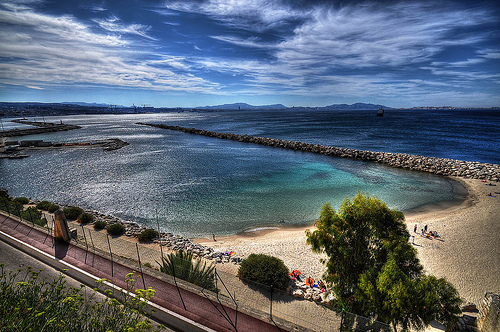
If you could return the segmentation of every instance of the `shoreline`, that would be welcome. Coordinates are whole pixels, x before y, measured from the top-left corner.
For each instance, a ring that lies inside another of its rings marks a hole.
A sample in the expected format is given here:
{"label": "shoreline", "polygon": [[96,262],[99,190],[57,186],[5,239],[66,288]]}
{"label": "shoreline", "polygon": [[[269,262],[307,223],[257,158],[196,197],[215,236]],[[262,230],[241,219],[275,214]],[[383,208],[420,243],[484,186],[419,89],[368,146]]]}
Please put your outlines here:
{"label": "shoreline", "polygon": [[[449,182],[453,186],[454,198],[453,200],[434,203],[430,203],[415,207],[406,211],[402,211],[406,218],[428,213],[435,212],[457,208],[465,204],[467,205],[471,204],[470,199],[470,192],[468,188],[468,184],[462,178],[449,178]],[[314,222],[299,224],[284,224],[278,225],[270,224],[266,224],[259,226],[253,226],[252,228],[240,231],[234,234],[215,236],[219,240],[233,240],[239,238],[250,238],[263,236],[269,233],[284,231],[304,231],[308,229],[314,228]],[[190,238],[194,243],[208,242],[212,241],[208,234],[207,237],[196,237]],[[337,212],[338,208],[334,207],[334,208]]]}
{"label": "shoreline", "polygon": [[[487,292],[500,292],[500,185],[480,180],[451,178],[462,183],[467,190],[467,197],[458,204],[437,204],[422,210],[405,213],[405,223],[410,234],[415,236],[414,245],[425,274],[431,274],[439,278],[444,277],[456,287],[461,297],[470,302],[476,303]],[[248,232],[217,238],[217,242],[206,238],[186,238],[186,245],[194,250],[200,246],[205,247],[203,257],[208,258],[207,263],[218,262],[216,266],[219,271],[236,275],[239,267],[228,257],[223,256],[225,252],[234,251],[237,258],[245,258],[252,253],[263,253],[282,259],[290,270],[298,269],[306,276],[311,276],[316,280],[321,279],[326,267],[319,261],[326,255],[314,253],[306,243],[305,229],[314,229],[313,224],[298,227],[264,228],[254,232]],[[429,230],[438,231],[441,237],[437,239],[422,237],[412,231],[416,223],[418,231],[427,224]],[[130,252],[134,252],[137,238],[132,235],[123,237],[123,251],[134,257]],[[161,250],[157,241],[143,245],[158,252]],[[121,218],[104,216],[126,224]],[[179,249],[169,246],[164,248],[168,252]],[[90,224],[85,229],[95,232]],[[177,241],[181,237],[171,236]],[[139,225],[130,223],[134,228]]]}
{"label": "shoreline", "polygon": [[[500,229],[500,193],[500,186],[490,186],[480,180],[452,178],[462,183],[467,190],[467,197],[458,204],[438,204],[427,209],[405,213],[405,223],[411,235],[415,235],[414,246],[426,274],[431,274],[439,278],[444,277],[456,287],[461,297],[476,304],[486,291],[500,292],[500,243],[499,239]],[[195,243],[211,247],[217,250],[234,250],[238,256],[245,258],[251,253],[265,253],[282,259],[290,270],[299,269],[305,276],[321,277],[326,269],[319,260],[324,256],[312,252],[305,242],[305,229],[315,229],[311,226],[259,230],[250,234],[239,234],[217,238],[216,242],[210,239],[191,239]],[[428,230],[437,230],[442,239],[426,238],[412,232],[413,228],[416,223],[419,230],[428,224]],[[218,265],[218,269],[235,274],[238,267],[231,264]],[[494,196],[489,196],[490,191]]]}

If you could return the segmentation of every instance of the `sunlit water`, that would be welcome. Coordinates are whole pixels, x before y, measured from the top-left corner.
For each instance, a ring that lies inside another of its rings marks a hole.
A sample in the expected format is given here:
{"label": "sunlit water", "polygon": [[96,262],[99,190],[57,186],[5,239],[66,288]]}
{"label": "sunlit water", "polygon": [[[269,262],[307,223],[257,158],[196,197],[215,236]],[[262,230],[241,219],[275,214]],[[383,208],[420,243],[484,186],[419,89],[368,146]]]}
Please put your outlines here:
{"label": "sunlit water", "polygon": [[458,159],[500,163],[498,152],[500,123],[497,113],[482,115],[468,112],[467,119],[446,112],[438,113],[422,112],[413,114],[403,111],[386,112],[385,118],[376,118],[372,112],[278,112],[263,111],[258,113],[232,112],[144,114],[136,115],[91,115],[48,118],[44,120],[82,125],[83,129],[18,138],[54,141],[85,141],[109,138],[119,138],[130,143],[126,148],[107,152],[97,148],[28,151],[31,157],[18,160],[0,160],[0,186],[8,189],[10,194],[80,206],[156,227],[156,213],[162,229],[186,236],[228,235],[250,229],[280,225],[279,220],[285,220],[285,225],[303,225],[312,223],[318,216],[322,205],[328,201],[337,209],[344,198],[354,196],[358,190],[376,195],[393,208],[406,211],[432,203],[455,200],[453,183],[443,177],[391,168],[382,165],[193,135],[134,124],[139,121],[172,124],[217,131],[262,136],[376,151],[402,152]]}

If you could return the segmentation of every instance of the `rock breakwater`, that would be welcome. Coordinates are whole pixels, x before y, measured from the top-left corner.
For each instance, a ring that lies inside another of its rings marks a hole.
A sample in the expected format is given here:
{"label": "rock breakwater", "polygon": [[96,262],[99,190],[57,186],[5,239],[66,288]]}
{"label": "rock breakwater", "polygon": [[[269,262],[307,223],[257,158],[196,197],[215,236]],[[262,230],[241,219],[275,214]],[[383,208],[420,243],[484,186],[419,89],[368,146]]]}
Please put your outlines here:
{"label": "rock breakwater", "polygon": [[428,172],[439,175],[461,177],[493,181],[500,182],[500,165],[496,164],[467,161],[456,160],[445,158],[430,157],[401,153],[378,152],[345,148],[285,140],[230,133],[223,133],[192,128],[160,124],[144,123],[137,123],[137,124],[178,131],[222,139],[227,139],[242,142],[251,143],[306,152],[317,153],[330,156],[381,163],[393,167],[401,168],[416,171]]}
{"label": "rock breakwater", "polygon": [[2,137],[9,137],[30,135],[47,133],[49,132],[66,131],[76,129],[80,129],[80,126],[60,123],[52,123],[40,122],[21,120],[12,120],[11,122],[19,123],[33,126],[36,128],[15,129],[4,131],[0,135]]}

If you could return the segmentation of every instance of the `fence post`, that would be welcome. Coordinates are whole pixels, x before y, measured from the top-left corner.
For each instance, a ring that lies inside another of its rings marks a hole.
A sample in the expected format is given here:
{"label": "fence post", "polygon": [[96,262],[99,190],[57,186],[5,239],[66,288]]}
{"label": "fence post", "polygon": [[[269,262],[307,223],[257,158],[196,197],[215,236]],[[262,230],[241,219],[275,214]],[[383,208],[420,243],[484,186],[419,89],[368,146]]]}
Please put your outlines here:
{"label": "fence post", "polygon": [[[175,263],[172,259],[172,271],[174,279],[174,282],[176,287],[185,311],[187,311],[184,301],[179,288],[177,284],[175,273]],[[175,259],[177,259],[177,257],[172,257]]]}
{"label": "fence post", "polygon": [[32,227],[34,227],[34,222],[33,217],[31,211],[32,210],[28,208],[27,210],[28,210],[32,224]]}
{"label": "fence post", "polygon": [[113,263],[112,254],[109,238],[109,234],[106,234],[107,238],[108,246],[110,253],[111,268],[111,272],[113,278],[114,277],[113,270]]}
{"label": "fence post", "polygon": [[81,226],[84,238],[86,247],[86,253],[84,263],[86,264],[87,257],[88,251],[88,244],[86,238],[85,231],[83,225],[79,225]]}
{"label": "fence post", "polygon": [[273,285],[271,285],[270,288],[271,291],[270,296],[270,317],[272,320],[272,311],[273,295]]}
{"label": "fence post", "polygon": [[162,240],[160,229],[158,215],[157,208],[156,210],[156,214],[158,233],[160,249],[161,253],[161,257],[163,258]]}
{"label": "fence post", "polygon": [[340,327],[339,331],[342,332],[343,328],[344,311],[344,308],[342,308],[341,316],[341,320]]}
{"label": "fence post", "polygon": [[136,248],[137,252],[139,265],[141,276],[143,282],[143,286],[145,290],[146,288],[144,278],[142,267],[142,266],[139,253],[138,245],[139,244],[135,243],[136,244]]}
{"label": "fence post", "polygon": [[91,242],[91,243],[93,250],[93,259],[92,266],[94,266],[95,254],[95,247],[93,241],[92,235],[90,230],[89,229],[89,234]]}

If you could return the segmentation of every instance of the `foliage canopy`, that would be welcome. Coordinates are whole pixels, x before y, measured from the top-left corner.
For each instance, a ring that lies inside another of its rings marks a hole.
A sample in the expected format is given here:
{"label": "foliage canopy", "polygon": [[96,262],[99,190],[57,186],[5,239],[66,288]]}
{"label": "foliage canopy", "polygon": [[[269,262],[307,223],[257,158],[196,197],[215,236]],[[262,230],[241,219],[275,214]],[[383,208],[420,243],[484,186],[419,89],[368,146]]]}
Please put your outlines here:
{"label": "foliage canopy", "polygon": [[403,212],[389,209],[385,203],[378,199],[358,192],[353,200],[345,199],[337,214],[328,202],[323,207],[314,232],[306,230],[307,242],[315,252],[324,252],[328,258],[323,261],[327,269],[324,278],[336,294],[337,304],[350,311],[386,322],[394,327],[400,326],[406,329],[412,327],[420,329],[435,319],[447,322],[453,322],[459,312],[460,297],[454,287],[445,280],[423,275],[423,269],[416,255],[416,251],[408,241],[409,233],[404,222]]}

